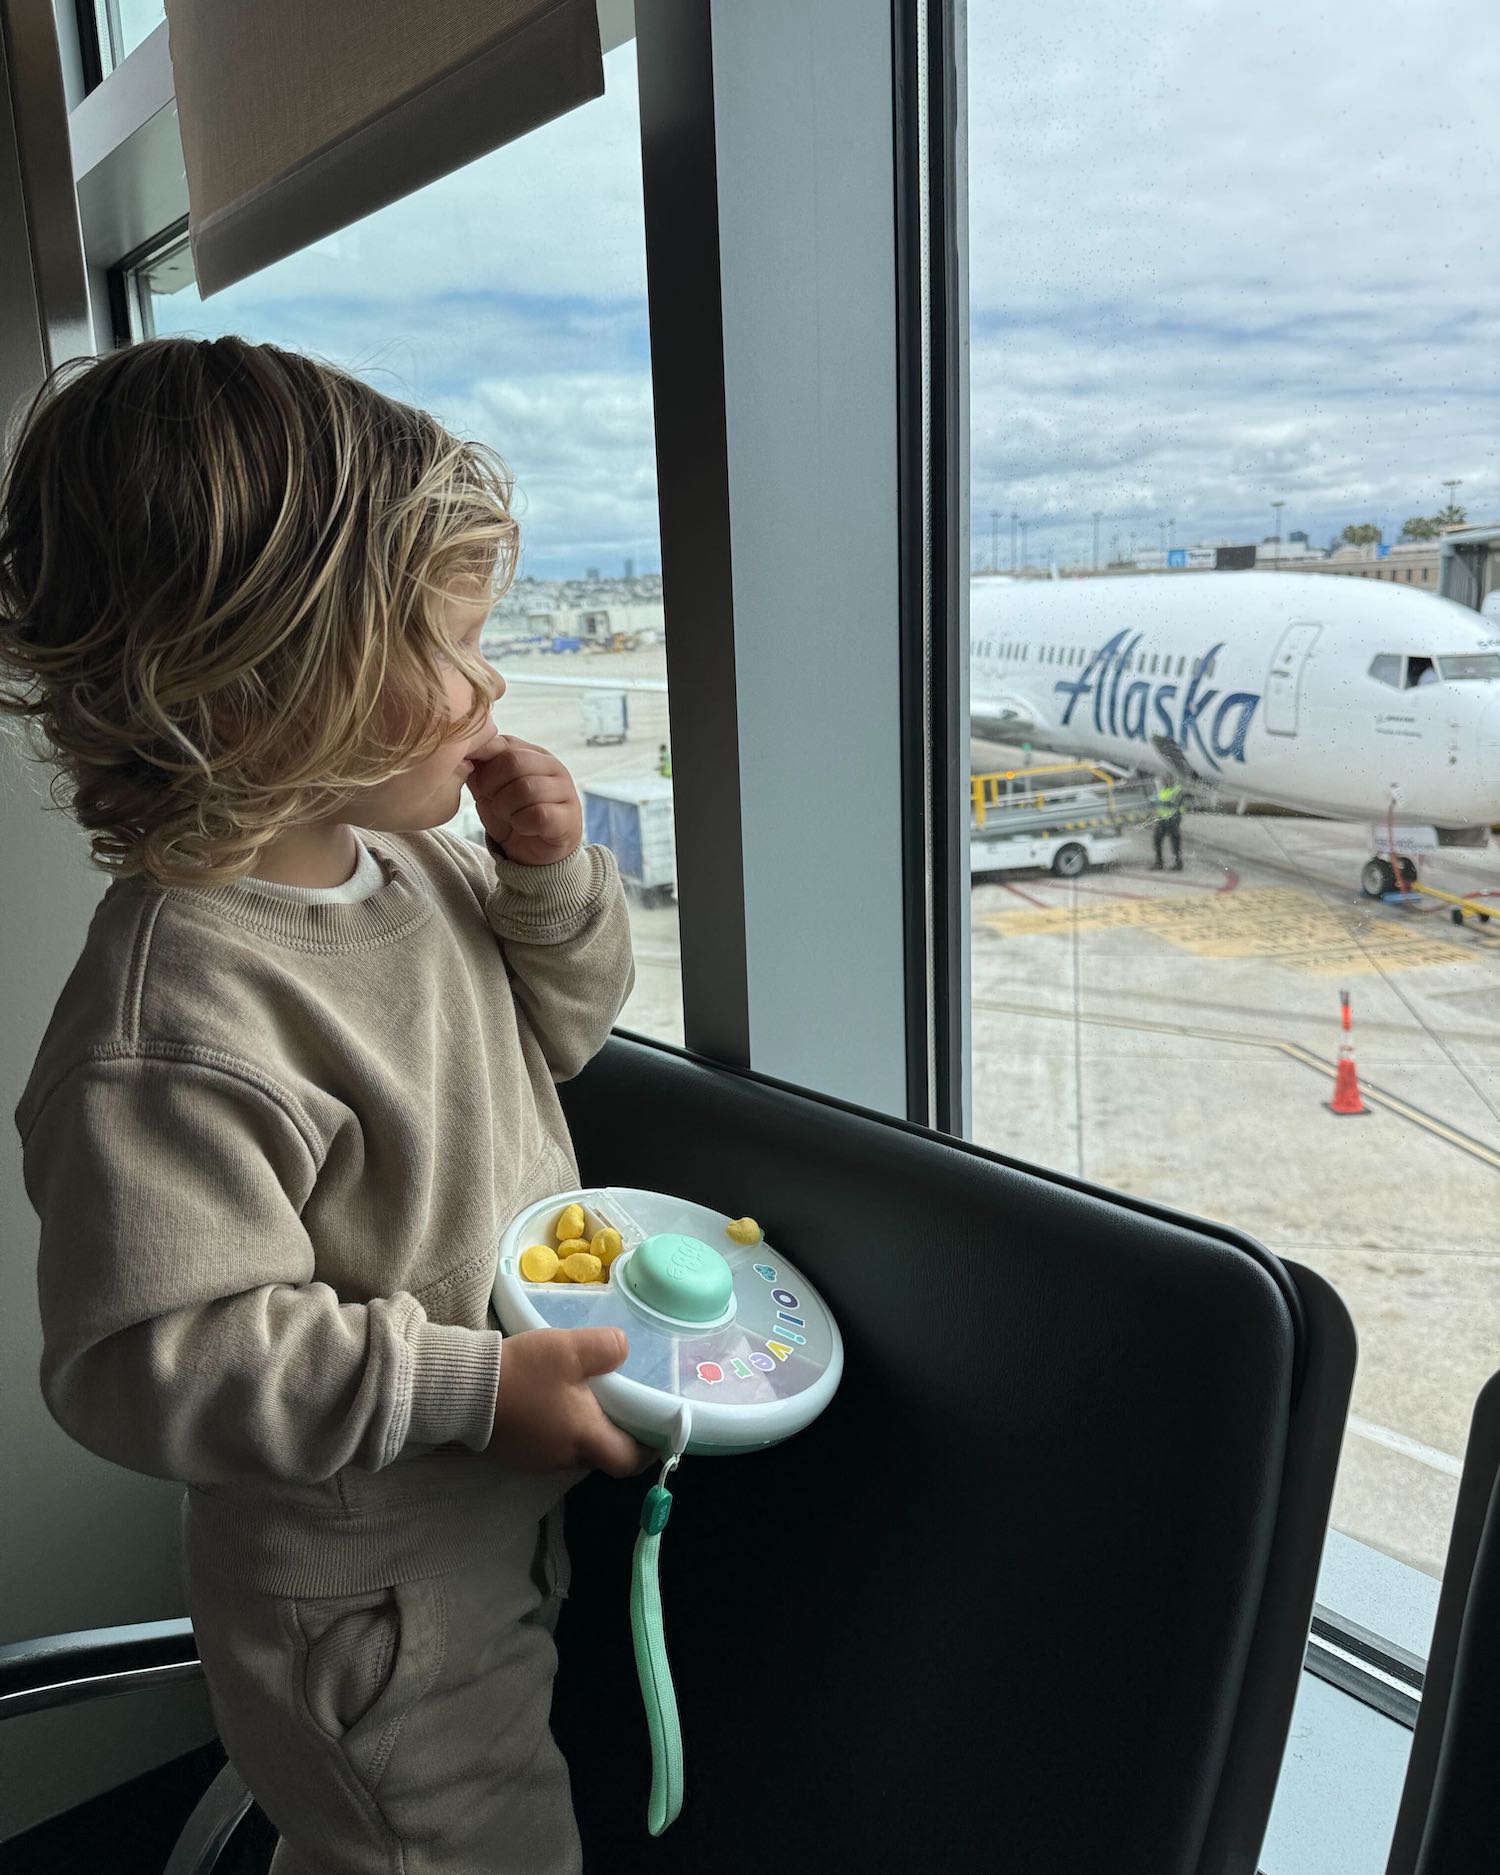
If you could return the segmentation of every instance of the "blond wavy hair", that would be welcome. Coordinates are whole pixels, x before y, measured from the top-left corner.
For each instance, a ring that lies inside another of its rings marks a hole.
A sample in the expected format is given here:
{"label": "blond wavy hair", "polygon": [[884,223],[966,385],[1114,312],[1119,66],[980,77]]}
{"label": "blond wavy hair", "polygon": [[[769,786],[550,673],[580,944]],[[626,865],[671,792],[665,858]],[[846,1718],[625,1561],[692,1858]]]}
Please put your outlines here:
{"label": "blond wavy hair", "polygon": [[[359,790],[423,760],[447,736],[475,730],[495,698],[490,671],[443,632],[443,599],[482,580],[498,595],[513,577],[518,541],[507,468],[490,449],[454,438],[431,415],[388,398],[349,374],[301,354],[233,338],[153,340],[57,370],[25,413],[0,490],[0,709],[35,725],[42,757],[56,766],[52,794],[90,833],[95,862],[118,876],[143,874],[164,885],[221,883],[251,871],[262,848],[291,827],[348,813]],[[456,666],[474,687],[473,714],[453,724],[444,674]]]}

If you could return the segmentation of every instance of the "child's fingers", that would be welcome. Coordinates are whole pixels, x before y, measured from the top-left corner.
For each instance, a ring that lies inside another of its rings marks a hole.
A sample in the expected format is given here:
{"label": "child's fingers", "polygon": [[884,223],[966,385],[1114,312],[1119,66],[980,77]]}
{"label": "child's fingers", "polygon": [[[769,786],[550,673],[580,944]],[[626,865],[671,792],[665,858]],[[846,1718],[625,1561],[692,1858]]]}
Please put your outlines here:
{"label": "child's fingers", "polygon": [[581,1380],[606,1374],[618,1368],[627,1357],[629,1349],[628,1339],[623,1330],[611,1327],[564,1330],[555,1334],[553,1345],[559,1356],[572,1364],[574,1378]]}
{"label": "child's fingers", "polygon": [[580,1440],[580,1455],[584,1461],[611,1476],[624,1479],[636,1475],[651,1463],[652,1455],[631,1436],[608,1420],[600,1409],[597,1423]]}
{"label": "child's fingers", "polygon": [[575,826],[575,819],[569,808],[559,804],[544,804],[525,807],[510,817],[510,829],[513,834],[542,839],[563,837]]}
{"label": "child's fingers", "polygon": [[573,784],[567,771],[553,758],[522,751],[518,753],[507,748],[492,758],[470,757],[476,765],[469,784],[477,798],[488,798],[511,786],[530,781],[549,781],[569,790]]}
{"label": "child's fingers", "polygon": [[507,744],[507,739],[491,721],[488,726],[488,733],[482,742],[468,752],[467,759],[477,764],[487,763],[493,760],[503,752]]}
{"label": "child's fingers", "polygon": [[476,800],[493,807],[513,820],[526,810],[535,807],[553,806],[563,808],[573,807],[576,802],[576,793],[564,777],[524,777],[489,795],[476,795]]}

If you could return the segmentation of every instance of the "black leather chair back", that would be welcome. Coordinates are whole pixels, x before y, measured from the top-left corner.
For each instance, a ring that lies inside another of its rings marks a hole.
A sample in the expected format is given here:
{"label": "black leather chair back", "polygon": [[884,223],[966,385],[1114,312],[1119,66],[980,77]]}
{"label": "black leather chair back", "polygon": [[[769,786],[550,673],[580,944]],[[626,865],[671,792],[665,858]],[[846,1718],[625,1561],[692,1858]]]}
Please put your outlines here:
{"label": "black leather chair back", "polygon": [[1500,1867],[1500,1377],[1497,1373],[1481,1392],[1474,1410],[1430,1652],[1387,1875],[1473,1875]]}
{"label": "black leather chair back", "polygon": [[647,1482],[589,1481],[570,1502],[573,1595],[563,1622],[555,1728],[572,1764],[588,1869],[952,1871],[1001,1867],[1041,1875],[1252,1875],[1290,1719],[1353,1366],[1353,1329],[1328,1286],[1237,1234],[654,1045],[617,1037],[564,1095],[586,1182],[662,1188],[763,1223],[770,1240],[817,1282],[842,1323],[848,1362],[840,1395],[815,1427],[763,1455],[685,1461],[663,1555],[667,1632],[684,1722],[687,1803],[680,1821],[656,1844],[645,1837],[648,1749],[632,1668],[625,1597],[638,1507]]}

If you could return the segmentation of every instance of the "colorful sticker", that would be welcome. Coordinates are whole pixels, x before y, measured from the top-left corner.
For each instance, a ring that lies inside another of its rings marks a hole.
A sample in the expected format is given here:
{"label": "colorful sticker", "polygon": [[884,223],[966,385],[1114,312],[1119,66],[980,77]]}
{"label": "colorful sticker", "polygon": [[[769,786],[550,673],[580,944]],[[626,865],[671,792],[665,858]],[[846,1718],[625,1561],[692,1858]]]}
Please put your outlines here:
{"label": "colorful sticker", "polygon": [[781,1309],[795,1310],[800,1306],[798,1298],[791,1291],[780,1288],[773,1291],[773,1299]]}
{"label": "colorful sticker", "polygon": [[696,1372],[698,1377],[704,1384],[711,1385],[721,1382],[725,1378],[722,1366],[709,1360],[697,1364]]}
{"label": "colorful sticker", "polygon": [[779,1340],[768,1340],[766,1344],[769,1351],[780,1361],[785,1361],[792,1351],[791,1347]]}
{"label": "colorful sticker", "polygon": [[777,1272],[773,1267],[763,1263],[758,1263],[752,1266],[755,1272],[765,1280],[772,1283],[776,1280]]}
{"label": "colorful sticker", "polygon": [[754,1367],[763,1372],[770,1372],[775,1371],[776,1363],[769,1354],[757,1351],[750,1354],[749,1359]]}
{"label": "colorful sticker", "polygon": [[744,1379],[752,1379],[752,1370],[743,1359],[734,1356],[731,1360],[732,1369],[737,1378]]}

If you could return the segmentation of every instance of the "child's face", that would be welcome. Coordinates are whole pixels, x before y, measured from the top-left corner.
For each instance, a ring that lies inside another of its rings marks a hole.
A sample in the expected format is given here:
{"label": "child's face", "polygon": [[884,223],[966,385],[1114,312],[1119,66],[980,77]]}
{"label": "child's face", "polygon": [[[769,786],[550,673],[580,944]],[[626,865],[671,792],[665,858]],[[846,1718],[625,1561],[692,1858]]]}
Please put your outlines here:
{"label": "child's face", "polygon": [[[350,816],[359,824],[376,831],[413,831],[443,825],[459,810],[464,780],[472,770],[468,755],[494,739],[494,729],[487,718],[471,731],[455,733],[419,765],[361,792]],[[449,637],[478,656],[481,631],[493,601],[488,588],[476,585],[454,591],[443,604],[443,624]],[[451,720],[457,727],[468,714],[474,698],[469,680],[455,667],[448,672],[446,688]],[[504,678],[489,665],[497,698],[505,692]]]}

